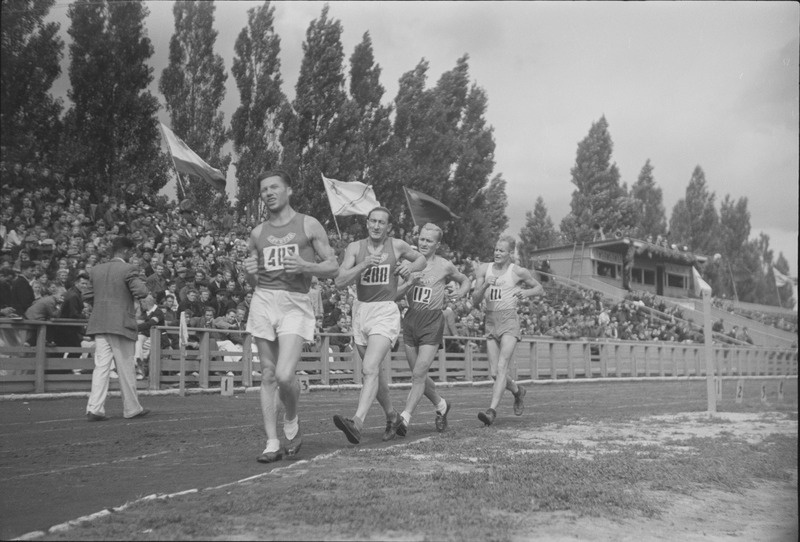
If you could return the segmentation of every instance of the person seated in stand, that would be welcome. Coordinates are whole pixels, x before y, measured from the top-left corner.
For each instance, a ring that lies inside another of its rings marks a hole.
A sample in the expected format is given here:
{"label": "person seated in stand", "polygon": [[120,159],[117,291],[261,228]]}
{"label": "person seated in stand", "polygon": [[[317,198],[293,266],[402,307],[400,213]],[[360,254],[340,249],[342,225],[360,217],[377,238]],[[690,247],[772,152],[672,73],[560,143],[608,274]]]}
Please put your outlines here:
{"label": "person seated in stand", "polygon": [[139,301],[142,313],[142,321],[138,324],[137,329],[138,335],[135,350],[137,380],[141,380],[149,373],[149,358],[151,347],[151,329],[155,326],[165,326],[165,320],[164,313],[151,294]]}

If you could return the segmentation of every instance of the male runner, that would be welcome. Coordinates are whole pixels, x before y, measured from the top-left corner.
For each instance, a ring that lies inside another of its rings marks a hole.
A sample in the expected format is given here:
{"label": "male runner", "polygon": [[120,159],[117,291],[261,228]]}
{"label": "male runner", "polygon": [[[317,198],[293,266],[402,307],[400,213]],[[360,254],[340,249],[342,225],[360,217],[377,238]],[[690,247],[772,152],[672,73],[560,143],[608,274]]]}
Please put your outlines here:
{"label": "male runner", "polygon": [[544,294],[543,288],[527,269],[511,263],[516,242],[512,237],[502,236],[496,243],[494,253],[494,262],[481,264],[476,274],[476,286],[473,295],[473,302],[476,307],[484,298],[486,302],[485,325],[490,371],[494,381],[490,408],[478,414],[478,418],[488,426],[494,422],[498,405],[505,388],[514,394],[514,413],[518,416],[523,415],[526,389],[514,382],[508,375],[508,366],[513,357],[514,351],[520,336],[520,323],[516,308],[518,299]]}
{"label": "male runner", "polygon": [[398,277],[406,279],[411,272],[422,270],[426,264],[425,257],[404,241],[387,236],[392,220],[389,210],[383,207],[375,207],[367,216],[368,237],[348,244],[336,281],[337,288],[343,288],[351,283],[356,282],[357,302],[353,308],[353,329],[354,341],[362,361],[363,384],[356,413],[353,418],[345,418],[339,415],[334,415],[334,422],[352,444],[359,444],[365,419],[373,400],[377,398],[386,413],[387,425],[382,440],[389,440],[395,436],[392,426],[400,415],[393,408],[389,394],[387,374],[381,370],[381,363],[399,336],[401,320],[399,309],[396,304]]}
{"label": "male runner", "polygon": [[408,395],[405,409],[391,429],[398,435],[405,436],[413,413],[424,394],[436,408],[435,426],[440,433],[447,428],[447,416],[452,406],[436,393],[435,384],[428,374],[437,351],[443,344],[445,293],[447,283],[453,279],[461,285],[455,296],[459,298],[468,295],[471,285],[470,279],[458,270],[453,263],[436,254],[443,234],[441,227],[427,222],[419,232],[418,246],[427,263],[424,271],[412,273],[408,281],[404,281],[398,289],[398,298],[405,294],[409,308],[403,318],[403,333],[405,352],[412,374],[412,387]]}
{"label": "male runner", "polygon": [[[269,218],[252,230],[248,243],[249,256],[243,261],[248,280],[255,288],[246,328],[255,340],[261,365],[262,377],[260,393],[263,418],[267,437],[266,447],[257,460],[263,463],[269,463],[297,454],[302,443],[302,437],[298,427],[297,407],[300,391],[295,375],[296,365],[300,358],[303,342],[314,340],[315,318],[308,293],[312,276],[335,277],[338,271],[338,263],[325,231],[319,221],[312,217],[296,212],[290,205],[292,179],[284,170],[272,170],[258,176],[260,195],[269,212]],[[283,447],[277,432],[278,400],[284,404],[284,431],[287,442]]]}

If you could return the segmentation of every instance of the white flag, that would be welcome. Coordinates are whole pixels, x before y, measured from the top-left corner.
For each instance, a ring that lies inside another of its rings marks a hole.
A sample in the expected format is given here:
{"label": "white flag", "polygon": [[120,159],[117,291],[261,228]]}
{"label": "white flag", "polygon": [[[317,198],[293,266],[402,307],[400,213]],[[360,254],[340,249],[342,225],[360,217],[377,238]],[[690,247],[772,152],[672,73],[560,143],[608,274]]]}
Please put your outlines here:
{"label": "white flag", "polygon": [[793,283],[792,278],[782,273],[773,266],[773,272],[775,283],[777,287],[782,287],[789,283]]}
{"label": "white flag", "polygon": [[221,191],[225,191],[226,181],[225,177],[220,170],[212,167],[203,160],[181,139],[168,127],[161,123],[163,135],[173,159],[174,164],[177,170],[182,173],[199,177]]}
{"label": "white flag", "polygon": [[711,293],[711,288],[709,284],[702,278],[696,268],[692,267],[693,278],[694,286],[694,293],[698,296],[702,297],[703,293],[708,292],[709,296]]}
{"label": "white flag", "polygon": [[346,182],[330,179],[322,175],[322,179],[328,197],[332,212],[336,216],[362,215],[366,216],[371,210],[380,205],[371,186],[365,184],[360,182]]}

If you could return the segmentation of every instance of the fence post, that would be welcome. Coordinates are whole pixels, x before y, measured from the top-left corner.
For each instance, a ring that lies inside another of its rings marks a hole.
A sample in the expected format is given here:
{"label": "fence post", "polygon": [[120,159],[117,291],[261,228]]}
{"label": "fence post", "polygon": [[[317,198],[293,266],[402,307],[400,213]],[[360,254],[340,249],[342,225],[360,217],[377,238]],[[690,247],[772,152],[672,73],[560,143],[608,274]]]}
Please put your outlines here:
{"label": "fence post", "polygon": [[466,364],[465,371],[465,377],[467,381],[474,381],[473,368],[473,349],[471,346],[471,341],[467,341],[465,351],[465,360]]}
{"label": "fence post", "polygon": [[591,352],[591,345],[589,341],[584,341],[583,346],[584,368],[584,378],[592,378]]}
{"label": "fence post", "polygon": [[162,331],[156,326],[152,326],[150,332],[150,356],[148,370],[148,388],[151,390],[156,390],[160,389],[161,363],[161,335]]}
{"label": "fence post", "polygon": [[554,343],[551,339],[548,344],[548,348],[550,359],[550,363],[551,369],[550,377],[553,381],[557,379],[557,369],[556,362],[554,354]]}
{"label": "fence post", "polygon": [[322,342],[320,348],[320,356],[321,366],[320,371],[321,383],[328,386],[330,382],[330,370],[329,366],[330,360],[330,335],[321,334]]}
{"label": "fence post", "polygon": [[210,333],[207,331],[203,331],[201,336],[200,347],[200,386],[207,389],[209,386],[209,374],[210,362],[209,345]]}
{"label": "fence post", "polygon": [[530,345],[529,352],[530,372],[532,381],[538,379],[538,352],[537,348],[538,344],[536,340],[531,340]]}
{"label": "fence post", "polygon": [[242,344],[242,384],[246,387],[251,387],[253,384],[253,376],[252,374],[253,370],[252,347],[253,338],[251,334],[247,333]]}
{"label": "fence post", "polygon": [[355,384],[362,384],[363,380],[362,369],[362,360],[357,347],[355,347],[352,353],[353,354],[351,359],[354,361],[353,375]]}
{"label": "fence post", "polygon": [[438,353],[438,378],[440,382],[447,382],[446,359],[446,348],[441,348]]}
{"label": "fence post", "polygon": [[608,377],[608,354],[609,342],[601,342],[603,343],[598,343],[600,368],[600,373],[603,378]]}
{"label": "fence post", "polygon": [[46,346],[46,325],[42,324],[37,324],[37,341],[35,347],[35,393],[45,393],[45,376],[46,354],[45,350]]}
{"label": "fence post", "polygon": [[573,342],[567,342],[567,374],[569,379],[574,379],[575,375],[574,371],[573,356]]}

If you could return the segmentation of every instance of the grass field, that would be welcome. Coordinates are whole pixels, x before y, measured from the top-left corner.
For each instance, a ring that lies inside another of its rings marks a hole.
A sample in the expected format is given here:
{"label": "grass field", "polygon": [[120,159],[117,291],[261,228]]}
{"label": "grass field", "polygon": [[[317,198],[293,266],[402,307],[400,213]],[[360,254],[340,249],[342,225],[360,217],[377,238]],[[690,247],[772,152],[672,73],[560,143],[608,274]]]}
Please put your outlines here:
{"label": "grass field", "polygon": [[[590,383],[534,386],[528,396],[526,415],[518,418],[510,413],[510,396],[503,401],[497,424],[487,429],[474,417],[488,399],[489,388],[451,388],[441,392],[455,403],[449,431],[440,435],[433,429],[430,405],[420,407],[407,438],[381,444],[382,412],[375,404],[367,421],[369,428],[361,446],[350,446],[330,422],[331,413],[350,413],[355,408],[356,392],[313,392],[302,397],[301,419],[307,439],[299,460],[278,462],[270,471],[252,460],[260,449],[242,447],[228,435],[229,456],[248,455],[240,470],[213,485],[203,485],[200,477],[194,491],[171,497],[133,493],[128,504],[102,516],[37,535],[42,540],[314,539],[337,540],[729,540],[797,540],[797,383],[796,379],[787,381],[784,400],[778,403],[773,381],[765,404],[761,402],[755,382],[741,404],[734,402],[734,382],[726,382],[716,416],[705,414],[704,382]],[[258,424],[256,394],[247,394],[235,406],[245,420]],[[195,406],[225,397],[164,398],[164,407],[196,401]],[[185,446],[186,435],[176,431],[172,445]],[[406,391],[396,389],[391,393],[398,406]],[[169,421],[156,418],[148,434]]]}

